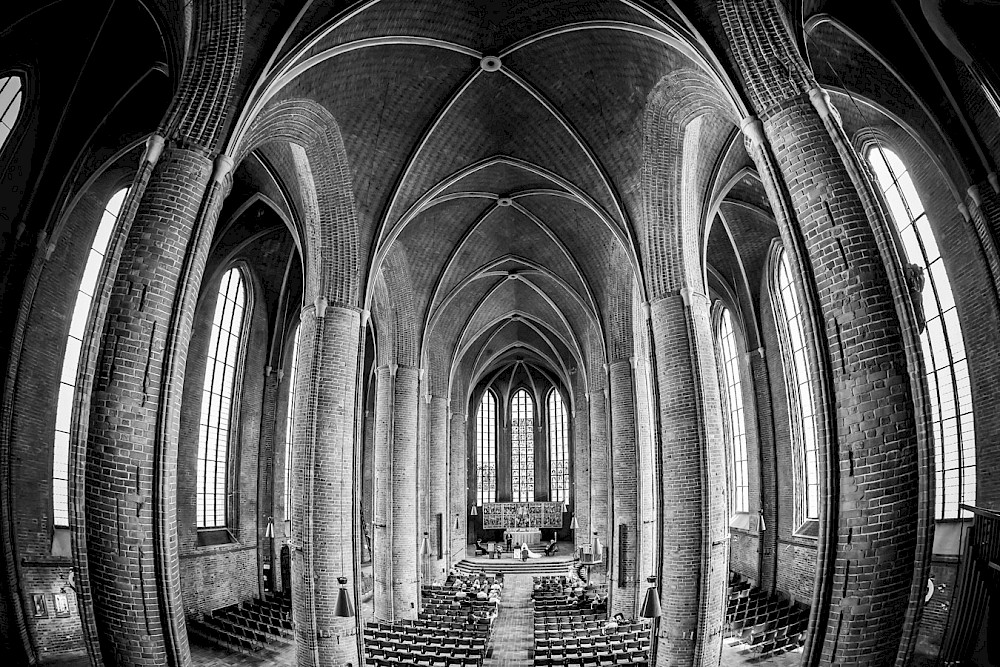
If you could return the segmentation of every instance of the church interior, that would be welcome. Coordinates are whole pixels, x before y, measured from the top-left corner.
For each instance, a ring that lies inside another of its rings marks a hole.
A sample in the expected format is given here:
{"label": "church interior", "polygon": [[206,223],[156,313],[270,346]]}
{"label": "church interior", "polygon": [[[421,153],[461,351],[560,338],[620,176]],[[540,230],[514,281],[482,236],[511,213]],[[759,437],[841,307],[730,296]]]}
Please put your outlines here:
{"label": "church interior", "polygon": [[170,666],[237,665],[483,667],[1000,665],[1000,58],[996,52],[997,0],[95,0],[91,2],[9,0],[0,7],[0,647],[6,665]]}

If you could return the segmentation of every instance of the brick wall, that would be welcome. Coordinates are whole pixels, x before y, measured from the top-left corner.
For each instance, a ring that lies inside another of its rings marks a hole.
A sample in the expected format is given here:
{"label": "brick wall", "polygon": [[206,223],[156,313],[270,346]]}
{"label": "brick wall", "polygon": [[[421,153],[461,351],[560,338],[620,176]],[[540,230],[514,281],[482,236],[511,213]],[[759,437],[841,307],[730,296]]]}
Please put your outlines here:
{"label": "brick wall", "polygon": [[[638,479],[636,441],[636,408],[632,365],[629,359],[611,361],[609,368],[611,419],[611,458],[609,469],[613,477],[613,504],[612,569],[609,587],[612,591],[611,613],[621,612],[631,618],[637,610],[636,604],[638,580],[637,563],[638,529]],[[621,542],[624,538],[625,550],[621,550]]]}

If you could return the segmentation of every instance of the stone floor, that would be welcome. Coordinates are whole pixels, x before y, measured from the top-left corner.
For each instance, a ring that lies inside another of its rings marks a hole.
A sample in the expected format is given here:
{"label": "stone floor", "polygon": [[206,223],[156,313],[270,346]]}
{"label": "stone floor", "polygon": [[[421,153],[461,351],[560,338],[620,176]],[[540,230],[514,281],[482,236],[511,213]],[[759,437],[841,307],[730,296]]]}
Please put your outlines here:
{"label": "stone floor", "polygon": [[528,655],[533,643],[533,607],[531,599],[532,585],[532,576],[525,574],[505,574],[504,585],[500,611],[495,622],[493,636],[493,656],[484,661],[483,667],[516,667],[529,666],[534,663]]}
{"label": "stone floor", "polygon": [[270,646],[256,655],[249,656],[220,649],[191,644],[191,652],[192,664],[201,667],[257,667],[268,666],[283,667],[295,665],[295,646],[293,643],[276,649]]}

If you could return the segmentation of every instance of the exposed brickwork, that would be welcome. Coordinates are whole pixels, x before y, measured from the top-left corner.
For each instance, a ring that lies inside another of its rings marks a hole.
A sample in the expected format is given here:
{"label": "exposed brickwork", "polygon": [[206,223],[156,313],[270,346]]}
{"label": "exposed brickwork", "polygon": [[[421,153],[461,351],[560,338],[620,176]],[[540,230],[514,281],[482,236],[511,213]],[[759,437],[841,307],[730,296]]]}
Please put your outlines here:
{"label": "exposed brickwork", "polygon": [[[823,314],[831,380],[838,407],[831,459],[839,463],[841,494],[836,519],[836,560],[829,573],[832,606],[822,652],[824,661],[848,664],[887,664],[896,658],[912,580],[917,527],[916,498],[916,434],[903,339],[889,284],[863,200],[844,164],[828,127],[804,95],[812,79],[782,89],[773,68],[776,60],[795,73],[803,69],[785,30],[772,30],[762,48],[759,37],[778,21],[776,7],[727,0],[723,3],[726,28],[763,120],[763,127],[789,191],[802,234],[802,243],[812,268],[818,305]],[[779,220],[787,246],[797,245],[786,221]],[[808,294],[814,287],[804,278],[796,288]]]}
{"label": "exposed brickwork", "polygon": [[[636,444],[636,414],[634,381],[631,360],[614,360],[609,366],[611,441],[611,457],[609,468],[613,477],[612,493],[613,531],[611,547],[611,604],[610,610],[612,614],[620,612],[631,618],[637,611],[636,601],[639,583],[645,581],[638,576],[637,568],[638,526],[638,509],[637,504],[638,478]],[[620,550],[624,534],[625,551]]]}
{"label": "exposed brickwork", "polygon": [[[166,538],[176,531],[174,512],[176,493],[172,480],[155,474],[164,464],[175,471],[177,423],[162,423],[160,399],[180,389],[162,383],[181,380],[191,326],[191,312],[180,310],[180,321],[174,320],[177,304],[174,299],[183,294],[182,278],[199,284],[208,248],[205,230],[213,228],[214,218],[197,220],[212,166],[199,152],[176,148],[167,150],[157,164],[135,216],[111,292],[91,406],[87,475],[87,548],[103,660],[111,664],[186,664],[189,658],[182,609],[163,600],[179,594],[179,566],[174,542]],[[169,227],[162,225],[164,217],[172,221]],[[201,241],[188,247],[193,237]],[[157,571],[167,562],[168,571]],[[165,617],[160,609],[171,610]]]}
{"label": "exposed brickwork", "polygon": [[609,453],[607,407],[607,399],[603,369],[598,375],[589,377],[588,409],[590,420],[590,532],[590,538],[595,532],[603,545],[609,548],[611,535],[609,531],[610,499]]}
{"label": "exposed brickwork", "polygon": [[449,470],[450,514],[458,514],[458,528],[452,530],[449,548],[450,554],[450,565],[458,562],[466,557],[468,528],[468,509],[470,505],[468,479],[469,472],[466,433],[466,416],[464,412],[455,411],[455,399],[450,400],[450,453]]}
{"label": "exposed brickwork", "polygon": [[584,385],[581,372],[578,376],[575,404],[575,413],[573,414],[574,440],[573,456],[574,460],[574,498],[573,511],[579,527],[574,532],[574,538],[578,544],[586,543],[591,535],[590,504],[591,493],[590,480],[590,420],[589,403],[585,391],[580,388]]}
{"label": "exposed brickwork", "polygon": [[309,305],[302,311],[296,384],[293,455],[292,574],[293,615],[298,665],[359,663],[358,619],[337,617],[334,613],[339,588],[337,577],[346,577],[348,591],[355,604],[360,604],[360,585],[355,544],[352,538],[359,490],[355,452],[356,431],[354,421],[360,363],[361,314],[357,310],[328,306],[320,299],[319,306]]}
{"label": "exposed brickwork", "polygon": [[418,550],[420,546],[417,534],[417,411],[419,368],[393,365],[377,369],[378,395],[376,402],[375,486],[376,506],[373,542],[375,585],[375,617],[384,620],[399,620],[416,617],[416,606],[418,587]]}
{"label": "exposed brickwork", "polygon": [[660,381],[658,408],[661,422],[660,466],[663,514],[661,520],[662,567],[659,576],[662,611],[658,633],[657,666],[717,664],[721,648],[725,584],[728,574],[728,556],[726,547],[725,458],[719,390],[707,297],[691,294],[689,306],[680,295],[653,300],[650,313],[658,377]]}
{"label": "exposed brickwork", "polygon": [[[430,443],[428,484],[429,488],[431,515],[431,544],[433,553],[429,569],[431,583],[440,583],[446,578],[449,559],[449,544],[455,525],[456,518],[460,518],[464,512],[458,514],[451,510],[449,502],[449,482],[452,471],[450,467],[448,401],[445,397],[432,396],[429,405],[429,419]],[[442,515],[441,534],[438,535],[436,518],[438,514]],[[437,550],[440,542],[442,550]]]}
{"label": "exposed brickwork", "polygon": [[759,566],[758,585],[762,590],[773,592],[776,580],[778,533],[778,494],[776,444],[776,438],[771,393],[771,382],[763,348],[750,351],[748,356],[756,409],[756,424],[758,436],[761,497],[761,517],[764,523],[764,529],[759,532]]}

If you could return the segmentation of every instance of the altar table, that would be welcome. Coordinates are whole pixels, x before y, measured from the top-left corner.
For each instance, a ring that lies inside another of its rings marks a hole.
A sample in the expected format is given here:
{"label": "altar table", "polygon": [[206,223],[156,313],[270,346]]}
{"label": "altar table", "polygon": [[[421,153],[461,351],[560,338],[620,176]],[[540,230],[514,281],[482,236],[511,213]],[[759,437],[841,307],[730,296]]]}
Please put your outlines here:
{"label": "altar table", "polygon": [[508,530],[508,533],[512,536],[513,544],[515,545],[527,542],[528,546],[541,542],[541,533],[540,529],[534,528],[518,528]]}

